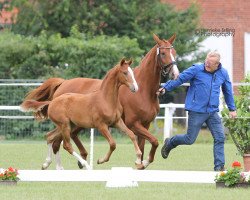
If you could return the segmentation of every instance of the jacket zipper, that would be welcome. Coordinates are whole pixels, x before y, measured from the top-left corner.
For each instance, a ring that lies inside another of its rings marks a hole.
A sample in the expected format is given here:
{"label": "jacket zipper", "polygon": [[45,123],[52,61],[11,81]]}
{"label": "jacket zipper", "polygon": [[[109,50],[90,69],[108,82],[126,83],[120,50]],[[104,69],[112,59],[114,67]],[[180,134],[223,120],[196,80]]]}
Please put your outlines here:
{"label": "jacket zipper", "polygon": [[215,72],[212,76],[211,83],[210,91],[209,98],[207,105],[206,112],[208,112],[208,108],[211,96],[212,88],[212,84],[214,80],[215,74]]}

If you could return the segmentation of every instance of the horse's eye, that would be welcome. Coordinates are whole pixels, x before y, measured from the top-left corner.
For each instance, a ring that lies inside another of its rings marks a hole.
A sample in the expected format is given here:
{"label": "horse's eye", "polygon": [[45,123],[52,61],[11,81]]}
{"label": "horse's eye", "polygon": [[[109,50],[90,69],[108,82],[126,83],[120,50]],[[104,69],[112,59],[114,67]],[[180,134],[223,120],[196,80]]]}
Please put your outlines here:
{"label": "horse's eye", "polygon": [[125,76],[126,75],[127,77],[128,73],[129,72],[123,72]]}
{"label": "horse's eye", "polygon": [[165,55],[164,51],[162,54],[161,52],[161,56],[165,56]]}

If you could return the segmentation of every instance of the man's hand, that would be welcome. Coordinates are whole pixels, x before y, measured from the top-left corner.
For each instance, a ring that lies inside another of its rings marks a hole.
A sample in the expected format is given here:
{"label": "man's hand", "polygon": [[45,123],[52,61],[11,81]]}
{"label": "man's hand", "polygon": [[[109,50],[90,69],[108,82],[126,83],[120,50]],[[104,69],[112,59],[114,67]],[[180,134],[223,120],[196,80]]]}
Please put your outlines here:
{"label": "man's hand", "polygon": [[164,95],[166,90],[164,89],[166,88],[161,88],[155,93],[159,96],[160,95]]}
{"label": "man's hand", "polygon": [[234,119],[235,118],[237,117],[237,112],[235,111],[230,111],[229,113],[229,117]]}

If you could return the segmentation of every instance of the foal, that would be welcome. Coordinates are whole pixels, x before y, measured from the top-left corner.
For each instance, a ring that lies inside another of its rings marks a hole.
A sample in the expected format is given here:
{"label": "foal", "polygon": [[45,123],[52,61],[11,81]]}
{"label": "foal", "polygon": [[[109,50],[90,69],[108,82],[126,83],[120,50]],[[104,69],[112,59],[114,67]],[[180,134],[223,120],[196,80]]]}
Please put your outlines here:
{"label": "foal", "polygon": [[61,140],[63,140],[63,147],[71,154],[84,166],[84,164],[88,170],[90,168],[86,160],[76,153],[72,147],[70,140],[72,131],[75,127],[90,128],[97,128],[107,140],[109,142],[110,148],[107,154],[103,158],[98,159],[97,163],[101,164],[108,161],[112,153],[116,149],[116,144],[109,131],[109,127],[116,127],[129,136],[133,143],[135,148],[137,159],[137,164],[141,163],[141,156],[142,154],[137,143],[134,133],[128,129],[121,118],[122,112],[122,107],[118,98],[118,91],[120,86],[123,85],[127,86],[132,92],[136,92],[138,89],[137,81],[136,83],[133,72],[129,65],[133,62],[122,59],[119,64],[110,70],[106,75],[99,90],[86,94],[66,93],[50,101],[45,101],[41,102],[33,100],[27,100],[22,103],[21,108],[25,111],[34,110],[32,111],[37,111],[41,109],[45,106],[48,106],[48,115],[57,127],[52,131],[47,134],[47,141],[49,149],[48,157],[43,165],[42,169],[47,169],[51,162],[51,147],[56,155],[57,169],[63,169],[60,163],[59,149]]}

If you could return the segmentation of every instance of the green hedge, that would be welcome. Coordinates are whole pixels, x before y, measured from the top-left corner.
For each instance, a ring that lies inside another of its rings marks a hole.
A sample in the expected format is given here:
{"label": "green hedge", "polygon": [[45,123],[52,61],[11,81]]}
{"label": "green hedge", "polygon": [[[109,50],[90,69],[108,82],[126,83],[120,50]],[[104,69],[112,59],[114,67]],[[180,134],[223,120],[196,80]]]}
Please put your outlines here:
{"label": "green hedge", "polygon": [[44,79],[55,76],[64,78],[83,77],[102,78],[108,69],[112,68],[121,58],[125,57],[134,59],[137,65],[143,52],[139,47],[136,39],[130,39],[127,37],[117,38],[119,37],[98,36],[88,40],[83,34],[79,33],[76,27],[73,27],[71,31],[71,36],[67,38],[63,38],[58,34],[48,36],[44,33],[37,37],[26,37],[6,31],[0,32],[0,54],[0,79]]}

